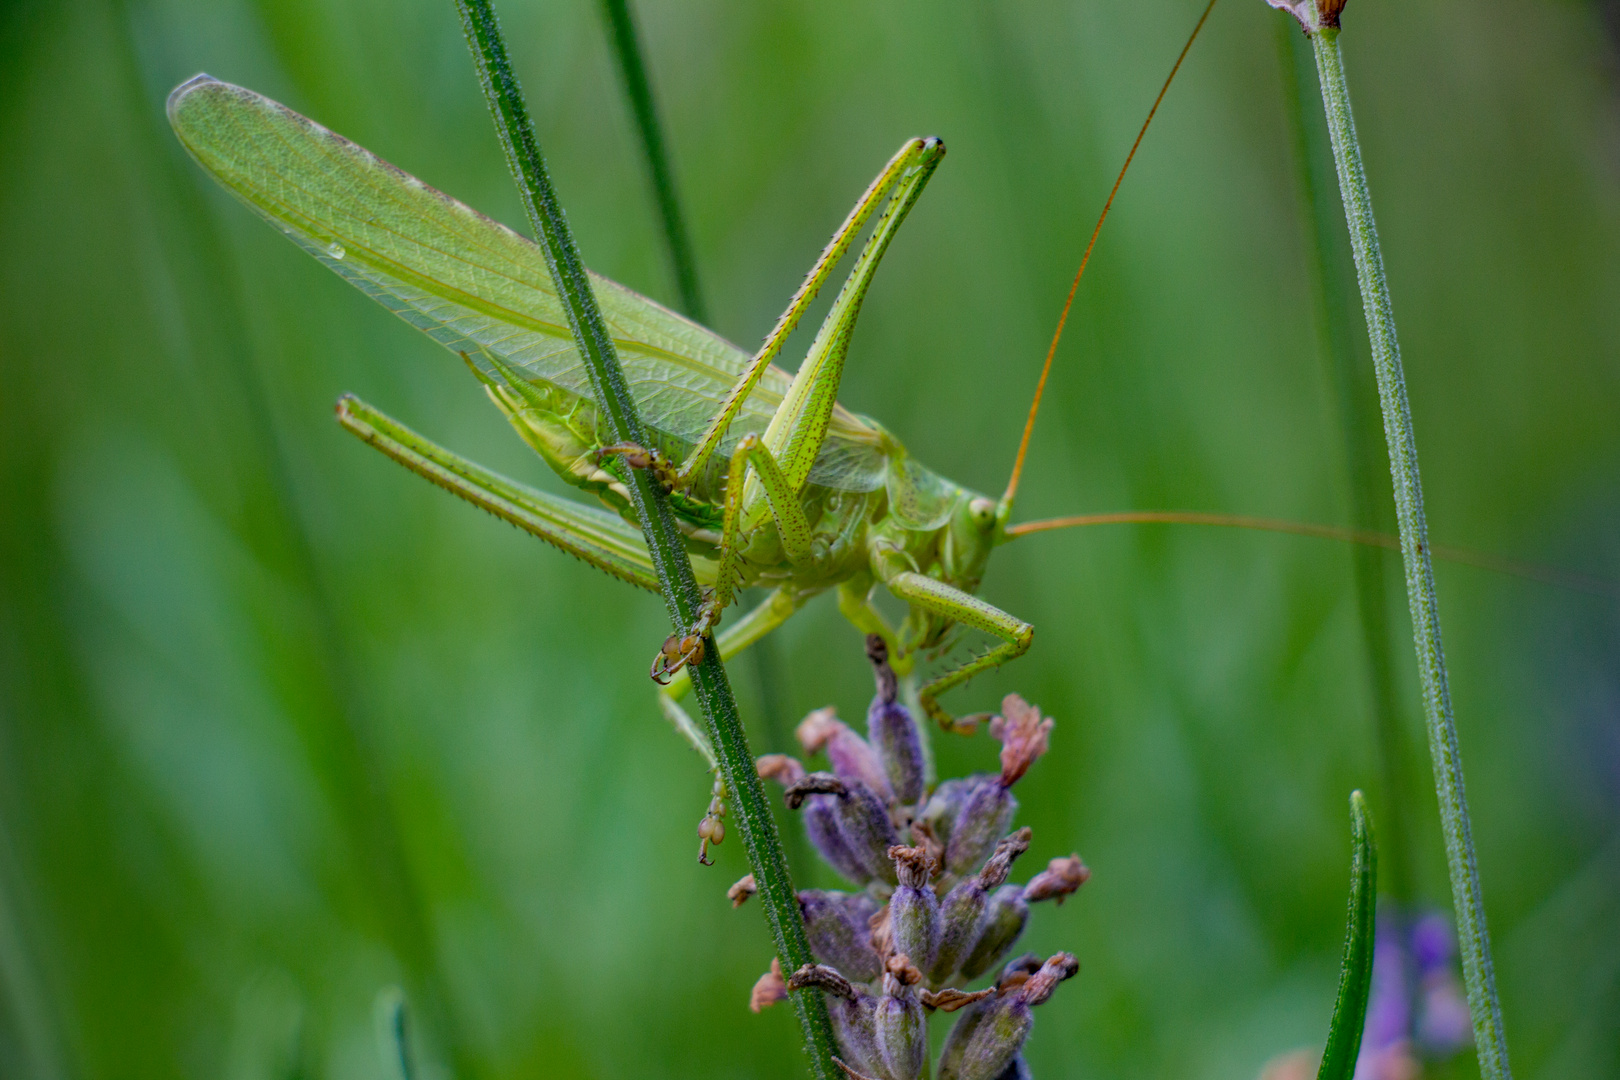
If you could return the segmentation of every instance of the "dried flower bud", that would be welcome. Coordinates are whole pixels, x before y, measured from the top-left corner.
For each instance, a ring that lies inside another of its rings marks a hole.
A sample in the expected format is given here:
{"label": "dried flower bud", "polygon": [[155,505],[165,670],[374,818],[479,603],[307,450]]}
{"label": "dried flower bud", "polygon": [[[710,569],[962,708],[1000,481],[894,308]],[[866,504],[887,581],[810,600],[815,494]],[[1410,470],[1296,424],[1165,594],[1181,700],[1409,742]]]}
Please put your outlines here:
{"label": "dried flower bud", "polygon": [[946,868],[949,873],[963,875],[975,872],[1000,838],[1004,835],[1017,807],[1017,802],[998,777],[983,775],[971,778],[972,785],[963,799],[946,844]]}
{"label": "dried flower bud", "polygon": [[895,957],[900,962],[898,974],[894,969],[897,965],[892,961],[883,978],[883,993],[877,1002],[875,1010],[875,1041],[884,1069],[884,1074],[894,1080],[920,1080],[926,1071],[928,1042],[925,1016],[915,988],[920,975],[904,957]]}
{"label": "dried flower bud", "polygon": [[1055,723],[1051,718],[1043,718],[1037,708],[1027,703],[1015,692],[1004,697],[1002,715],[993,718],[990,725],[991,734],[1003,743],[1000,759],[1002,764],[1001,783],[1008,788],[1024,775],[1035,761],[1047,751],[1049,735]]}
{"label": "dried flower bud", "polygon": [[877,686],[877,692],[868,710],[867,721],[868,740],[877,755],[895,797],[901,804],[909,806],[918,802],[924,794],[925,768],[920,729],[910,711],[896,699],[896,678],[887,661],[887,649],[880,635],[868,635],[866,652],[873,665]]}
{"label": "dried flower bud", "polygon": [[971,954],[983,934],[988,914],[988,893],[1005,883],[1012,862],[1028,848],[1032,831],[1026,827],[1003,839],[981,873],[967,878],[954,887],[940,903],[941,937],[934,964],[929,970],[930,980],[936,984],[945,982]]}
{"label": "dried flower bud", "polygon": [[808,756],[824,749],[835,773],[846,782],[864,784],[886,802],[892,793],[885,769],[877,754],[867,741],[837,718],[833,708],[828,707],[811,712],[796,730],[796,735]]}
{"label": "dried flower bud", "polygon": [[1268,4],[1277,9],[1287,11],[1297,19],[1307,34],[1323,28],[1337,29],[1340,25],[1339,18],[1347,0],[1267,0]]}
{"label": "dried flower bud", "polygon": [[1078,972],[1078,963],[1071,954],[1059,953],[1015,985],[964,1011],[947,1039],[940,1061],[939,1080],[998,1080],[1019,1053],[1032,1025],[1032,1008],[1048,999],[1058,983]]}
{"label": "dried flower bud", "polygon": [[759,757],[756,762],[756,773],[763,779],[774,780],[786,786],[790,786],[803,779],[806,775],[805,767],[796,759],[786,754],[770,754]]}
{"label": "dried flower bud", "polygon": [[1077,853],[1065,858],[1050,859],[1047,869],[1034,876],[1024,889],[1023,898],[1031,902],[1053,899],[1060,906],[1066,897],[1074,893],[1089,879],[1090,872]]}
{"label": "dried flower bud", "polygon": [[992,987],[973,992],[969,992],[947,987],[935,992],[924,990],[920,992],[919,996],[925,1007],[948,1013],[953,1012],[990,996],[998,992],[996,988]]}
{"label": "dried flower bud", "polygon": [[760,977],[752,989],[749,1006],[753,1012],[758,1013],[785,999],[788,995],[788,989],[778,959],[773,956],[769,971]]}
{"label": "dried flower bud", "polygon": [[880,906],[877,900],[864,892],[854,894],[817,890],[802,890],[797,895],[811,950],[816,959],[835,968],[853,980],[866,983],[878,977],[881,967],[879,955],[872,945],[869,921]]}
{"label": "dried flower bud", "polygon": [[894,952],[908,956],[922,970],[932,970],[941,935],[940,903],[929,883],[934,866],[924,848],[893,846],[888,851],[895,867],[898,884],[889,902],[889,920]]}
{"label": "dried flower bud", "polygon": [[753,874],[749,874],[741,878],[728,889],[727,896],[731,901],[734,909],[738,908],[757,892],[757,884]]}
{"label": "dried flower bud", "polygon": [[989,898],[980,936],[967,957],[960,966],[961,974],[968,979],[977,978],[995,966],[1021,935],[1028,921],[1029,911],[1023,886],[1004,885]]}

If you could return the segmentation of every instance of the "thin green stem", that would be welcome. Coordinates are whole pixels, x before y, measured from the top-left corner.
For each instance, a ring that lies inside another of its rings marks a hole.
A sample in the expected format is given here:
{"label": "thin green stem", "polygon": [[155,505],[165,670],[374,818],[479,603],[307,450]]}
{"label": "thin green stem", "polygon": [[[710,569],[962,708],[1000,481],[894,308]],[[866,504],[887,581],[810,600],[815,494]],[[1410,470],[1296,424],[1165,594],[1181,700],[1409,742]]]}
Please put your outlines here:
{"label": "thin green stem", "polygon": [[1383,413],[1429,741],[1444,834],[1463,964],[1481,1073],[1485,1080],[1507,1080],[1511,1076],[1466,798],[1462,763],[1443,650],[1436,591],[1423,505],[1417,453],[1388,286],[1350,104],[1336,27],[1317,27],[1312,35],[1322,93],[1357,270]]}
{"label": "thin green stem", "polygon": [[[1334,156],[1323,116],[1305,108],[1305,100],[1318,89],[1311,43],[1288,22],[1276,19],[1286,110],[1294,136],[1294,149],[1301,204],[1305,212],[1307,259],[1320,352],[1328,368],[1343,437],[1352,524],[1363,532],[1388,532],[1390,490],[1379,478],[1378,420],[1371,400],[1375,377],[1357,334],[1353,310],[1354,264],[1337,206]],[[1413,899],[1413,874],[1408,840],[1406,772],[1388,621],[1384,552],[1366,545],[1348,546],[1365,658],[1383,810],[1384,892],[1404,907]]]}
{"label": "thin green stem", "polygon": [[639,133],[683,310],[692,319],[707,325],[708,316],[702,295],[685,219],[680,207],[667,148],[652,91],[634,17],[627,0],[602,0],[603,11],[610,28],[615,54]]}
{"label": "thin green stem", "polygon": [[[579,253],[553,189],[490,0],[456,0],[488,103],[527,213],[568,314],[570,326],[586,366],[608,440],[645,443],[643,429]],[[717,647],[710,638],[703,661],[691,667],[692,684],[705,716],[782,967],[790,973],[812,959],[782,848]],[[646,470],[629,470],[631,498],[647,541],[674,628],[681,634],[696,623],[701,597],[667,498]],[[807,1054],[818,1080],[833,1080],[840,1075],[833,1061],[833,1044],[824,1004],[818,991],[798,991],[790,995],[804,1031]]]}

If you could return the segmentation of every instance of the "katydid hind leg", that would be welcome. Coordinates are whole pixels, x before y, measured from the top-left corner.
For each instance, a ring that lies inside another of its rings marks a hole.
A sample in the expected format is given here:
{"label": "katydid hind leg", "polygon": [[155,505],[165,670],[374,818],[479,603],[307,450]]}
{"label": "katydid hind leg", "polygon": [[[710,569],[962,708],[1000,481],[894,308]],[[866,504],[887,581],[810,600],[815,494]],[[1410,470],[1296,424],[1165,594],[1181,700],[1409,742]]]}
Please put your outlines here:
{"label": "katydid hind leg", "polygon": [[535,490],[493,472],[438,445],[351,395],[344,395],[336,405],[337,418],[346,429],[396,461],[448,491],[547,542],[620,579],[653,592],[661,591],[643,538],[617,516]]}

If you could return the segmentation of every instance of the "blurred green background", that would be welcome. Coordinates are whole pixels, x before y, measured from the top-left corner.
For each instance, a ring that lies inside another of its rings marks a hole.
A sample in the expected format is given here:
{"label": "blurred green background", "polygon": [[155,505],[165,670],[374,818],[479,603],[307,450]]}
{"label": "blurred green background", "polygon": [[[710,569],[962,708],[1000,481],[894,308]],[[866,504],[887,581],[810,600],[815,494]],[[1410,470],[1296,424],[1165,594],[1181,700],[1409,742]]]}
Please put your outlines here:
{"label": "blurred green background", "polygon": [[[220,192],[184,156],[161,115],[167,90],[200,69],[270,94],[499,219],[522,223],[449,0],[9,0],[0,24],[0,1075],[23,1077],[381,1077],[371,1007],[380,986],[401,983],[415,1007],[430,1077],[779,1077],[801,1075],[792,1014],[744,1007],[770,949],[758,907],[732,911],[722,894],[745,867],[735,841],[705,870],[693,860],[708,778],[658,717],[644,665],[667,628],[662,606],[437,492],[340,432],[328,409],[351,390],[469,456],[558,491],[450,356],[333,277]],[[1028,1055],[1038,1077],[1251,1078],[1274,1053],[1321,1040],[1332,1003],[1346,887],[1348,791],[1363,785],[1379,807],[1365,664],[1345,548],[1320,541],[1209,529],[1111,527],[1040,536],[999,553],[984,593],[1040,629],[1029,657],[950,699],[962,711],[1018,689],[1059,719],[1052,752],[1019,787],[1038,861],[1079,848],[1095,875],[1075,902],[1034,915],[1030,946],[1076,951],[1084,972],[1041,1011]],[[1111,177],[1199,7],[1196,2],[642,2],[638,8],[716,327],[744,345],[757,343],[848,204],[905,136],[940,133],[951,153],[892,250],[867,304],[841,400],[883,419],[924,462],[989,493],[1003,486],[1047,335]],[[1343,39],[1404,342],[1435,540],[1620,579],[1620,114],[1615,52],[1597,6],[1568,0],[1413,3],[1355,0]],[[1033,450],[1020,516],[1169,507],[1346,522],[1343,435],[1313,325],[1275,19],[1257,0],[1226,0],[1144,145],[1082,290]],[[1615,600],[1442,565],[1442,611],[1510,1044],[1520,1077],[1620,1077],[1620,630]],[[591,266],[654,297],[674,299],[643,171],[595,2],[503,0],[505,27],[562,197]],[[829,702],[854,719],[871,692],[859,640],[824,599],[776,637],[776,720],[764,716],[756,667],[732,665],[758,749],[782,749],[791,721]],[[1396,561],[1386,564],[1420,895],[1448,899]],[[940,747],[946,774],[991,767],[995,747],[984,738]]]}

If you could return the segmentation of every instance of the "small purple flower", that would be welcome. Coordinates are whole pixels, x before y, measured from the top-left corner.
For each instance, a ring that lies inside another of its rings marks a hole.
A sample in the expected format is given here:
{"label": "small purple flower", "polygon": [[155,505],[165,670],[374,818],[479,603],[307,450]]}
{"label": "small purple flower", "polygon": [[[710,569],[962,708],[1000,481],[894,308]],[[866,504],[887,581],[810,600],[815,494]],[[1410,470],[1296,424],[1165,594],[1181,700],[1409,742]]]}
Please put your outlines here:
{"label": "small purple flower", "polygon": [[1375,937],[1373,973],[1366,1022],[1355,1074],[1356,1080],[1406,1080],[1421,1071],[1420,1061],[1444,1061],[1473,1043],[1469,1010],[1456,972],[1454,940],[1448,919],[1434,911],[1410,919],[1391,903],[1379,911]]}

